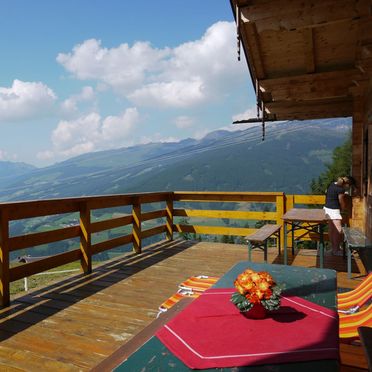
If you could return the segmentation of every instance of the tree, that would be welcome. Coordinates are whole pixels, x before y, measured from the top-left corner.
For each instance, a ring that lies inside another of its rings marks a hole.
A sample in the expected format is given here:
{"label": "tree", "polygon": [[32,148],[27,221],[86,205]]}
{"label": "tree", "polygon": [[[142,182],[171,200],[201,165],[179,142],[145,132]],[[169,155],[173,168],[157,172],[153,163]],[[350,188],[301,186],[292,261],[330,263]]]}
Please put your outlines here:
{"label": "tree", "polygon": [[352,146],[351,131],[348,135],[347,139],[342,145],[335,148],[333,152],[332,158],[332,162],[326,165],[326,169],[317,179],[313,179],[310,186],[312,194],[324,194],[328,186],[332,181],[336,181],[338,177],[347,175],[351,174],[352,158]]}

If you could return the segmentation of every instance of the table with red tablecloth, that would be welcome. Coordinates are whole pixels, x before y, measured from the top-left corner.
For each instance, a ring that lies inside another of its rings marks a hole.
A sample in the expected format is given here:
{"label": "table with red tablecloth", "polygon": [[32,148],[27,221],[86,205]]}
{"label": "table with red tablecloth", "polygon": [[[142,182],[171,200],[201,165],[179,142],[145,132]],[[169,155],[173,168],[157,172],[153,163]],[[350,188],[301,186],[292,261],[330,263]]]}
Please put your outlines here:
{"label": "table with red tablecloth", "polygon": [[[147,370],[161,371],[166,370],[187,371],[191,368],[206,369],[217,368],[221,371],[301,371],[339,371],[338,332],[338,320],[336,311],[336,273],[332,270],[312,268],[293,267],[282,265],[258,264],[245,261],[237,264],[223,276],[215,286],[190,304],[166,324],[147,342],[114,370],[117,371],[136,371]],[[248,267],[258,271],[268,271],[283,288],[282,304],[280,309],[269,314],[266,319],[254,320],[245,318],[230,301],[234,278]]]}

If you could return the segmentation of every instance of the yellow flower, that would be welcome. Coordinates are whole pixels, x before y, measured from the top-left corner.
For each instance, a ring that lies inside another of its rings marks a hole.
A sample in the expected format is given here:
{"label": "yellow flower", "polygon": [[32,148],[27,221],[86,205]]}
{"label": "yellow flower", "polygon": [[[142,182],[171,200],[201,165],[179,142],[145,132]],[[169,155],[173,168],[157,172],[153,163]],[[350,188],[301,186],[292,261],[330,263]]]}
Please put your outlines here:
{"label": "yellow flower", "polygon": [[252,281],[256,283],[256,282],[260,281],[260,275],[257,273],[253,273],[251,277]]}
{"label": "yellow flower", "polygon": [[270,288],[270,284],[266,281],[265,280],[261,280],[258,284],[259,291],[260,290],[265,292],[266,291]]}

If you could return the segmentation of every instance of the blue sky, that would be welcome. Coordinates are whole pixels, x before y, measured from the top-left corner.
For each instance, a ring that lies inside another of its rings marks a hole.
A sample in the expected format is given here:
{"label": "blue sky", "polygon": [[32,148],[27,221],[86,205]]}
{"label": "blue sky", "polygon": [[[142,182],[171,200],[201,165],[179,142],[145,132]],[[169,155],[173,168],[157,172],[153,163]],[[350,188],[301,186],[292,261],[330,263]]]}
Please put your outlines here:
{"label": "blue sky", "polygon": [[229,0],[159,0],[155,1],[103,0],[0,0],[0,44],[1,48],[0,77],[0,160],[25,162],[38,166],[46,166],[86,152],[105,150],[156,141],[175,141],[189,137],[199,138],[211,131],[222,128],[230,128],[233,120],[254,115],[254,95],[245,61],[237,62],[235,30]]}

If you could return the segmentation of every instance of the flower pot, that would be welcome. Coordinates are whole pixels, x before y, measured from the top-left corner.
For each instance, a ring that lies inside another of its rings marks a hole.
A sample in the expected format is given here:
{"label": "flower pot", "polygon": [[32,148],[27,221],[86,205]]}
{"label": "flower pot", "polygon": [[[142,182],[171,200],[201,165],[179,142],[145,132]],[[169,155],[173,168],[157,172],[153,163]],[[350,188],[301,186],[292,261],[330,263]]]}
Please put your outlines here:
{"label": "flower pot", "polygon": [[259,304],[254,304],[252,308],[248,311],[244,312],[241,313],[247,318],[252,319],[262,319],[266,318],[267,314],[267,312],[266,308],[264,308],[262,304],[258,303]]}

